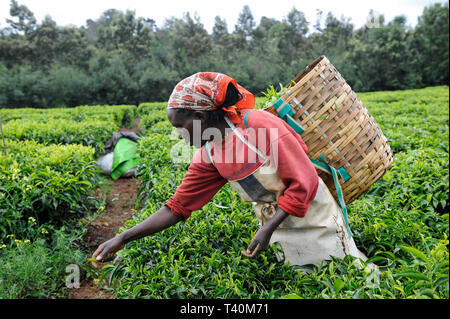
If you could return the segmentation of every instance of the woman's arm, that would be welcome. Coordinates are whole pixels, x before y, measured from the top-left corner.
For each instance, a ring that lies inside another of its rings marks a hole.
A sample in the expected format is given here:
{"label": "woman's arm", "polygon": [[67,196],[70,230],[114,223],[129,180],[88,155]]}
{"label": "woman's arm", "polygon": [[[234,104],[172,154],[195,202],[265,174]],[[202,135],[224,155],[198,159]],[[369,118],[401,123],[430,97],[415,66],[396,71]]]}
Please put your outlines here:
{"label": "woman's arm", "polygon": [[112,255],[117,251],[123,248],[125,244],[130,241],[154,234],[177,223],[182,220],[186,220],[191,214],[191,212],[202,208],[223,186],[227,181],[219,174],[217,170],[211,163],[207,163],[202,160],[208,156],[206,154],[202,155],[204,148],[197,150],[194,156],[186,174],[182,182],[168,202],[155,213],[141,223],[113,238],[100,245],[91,258],[98,260],[102,260],[108,255]]}
{"label": "woman's arm", "polygon": [[126,243],[144,237],[151,235],[167,228],[183,220],[183,217],[173,213],[169,207],[163,205],[157,212],[153,214],[141,223],[115,237],[101,244],[93,254],[92,258],[99,261],[113,254],[124,247]]}
{"label": "woman's arm", "polygon": [[153,214],[144,221],[143,222],[124,232],[119,235],[122,239],[125,244],[131,241],[154,234],[155,233],[163,230],[177,223],[183,219],[183,217],[178,215],[174,214],[168,206],[163,206],[154,214]]}
{"label": "woman's arm", "polygon": [[258,255],[261,250],[265,250],[269,243],[271,237],[274,231],[288,215],[288,214],[279,207],[278,206],[275,215],[262,226],[255,235],[252,240],[246,251],[241,252],[244,256],[252,258]]}

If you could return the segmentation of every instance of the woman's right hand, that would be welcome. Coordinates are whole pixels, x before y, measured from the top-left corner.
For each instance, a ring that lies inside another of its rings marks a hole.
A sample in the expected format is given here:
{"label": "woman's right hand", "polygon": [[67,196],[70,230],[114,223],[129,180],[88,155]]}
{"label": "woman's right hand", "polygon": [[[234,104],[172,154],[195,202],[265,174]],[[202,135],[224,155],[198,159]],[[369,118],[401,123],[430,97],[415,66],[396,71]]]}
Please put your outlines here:
{"label": "woman's right hand", "polygon": [[[98,261],[107,261],[103,259],[107,259],[110,260],[118,250],[124,248],[125,244],[131,241],[148,236],[167,228],[184,219],[181,216],[174,214],[168,206],[164,205],[155,213],[139,224],[123,232],[119,235],[101,244],[97,249],[92,256],[92,259]],[[95,262],[92,263],[96,266]]]}
{"label": "woman's right hand", "polygon": [[119,235],[101,244],[93,254],[92,259],[94,259],[98,261],[102,261],[105,257],[105,259],[110,259],[113,255],[115,253],[119,250],[123,249],[125,245],[123,241],[121,236]]}

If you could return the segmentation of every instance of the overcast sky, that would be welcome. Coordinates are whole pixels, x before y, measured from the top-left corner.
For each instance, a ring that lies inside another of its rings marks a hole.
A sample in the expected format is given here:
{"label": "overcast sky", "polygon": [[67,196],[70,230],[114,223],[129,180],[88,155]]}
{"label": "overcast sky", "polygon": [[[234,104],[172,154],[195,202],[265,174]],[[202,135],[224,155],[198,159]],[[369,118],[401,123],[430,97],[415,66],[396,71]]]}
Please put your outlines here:
{"label": "overcast sky", "polygon": [[[357,29],[366,23],[370,9],[385,16],[387,22],[391,21],[393,17],[403,14],[407,17],[407,24],[413,27],[417,24],[417,17],[422,14],[424,7],[436,2],[444,3],[444,0],[379,0],[373,1],[357,0],[319,0],[315,1],[295,0],[227,0],[223,1],[203,0],[163,0],[158,1],[146,0],[29,0],[18,0],[19,4],[26,5],[35,15],[39,24],[47,13],[60,26],[72,24],[78,26],[85,25],[87,19],[97,19],[106,10],[112,8],[124,11],[128,9],[135,10],[137,16],[154,19],[159,28],[163,25],[165,18],[172,17],[182,18],[183,12],[190,12],[192,18],[196,13],[208,32],[212,30],[215,16],[219,16],[227,22],[229,31],[231,32],[244,5],[249,6],[257,24],[262,16],[273,18],[281,21],[293,7],[304,13],[310,25],[310,31],[316,20],[316,9],[323,10],[323,18],[330,11],[339,18],[343,15],[350,19]],[[9,12],[10,0],[0,0],[0,28],[6,27],[6,18],[10,18]]]}

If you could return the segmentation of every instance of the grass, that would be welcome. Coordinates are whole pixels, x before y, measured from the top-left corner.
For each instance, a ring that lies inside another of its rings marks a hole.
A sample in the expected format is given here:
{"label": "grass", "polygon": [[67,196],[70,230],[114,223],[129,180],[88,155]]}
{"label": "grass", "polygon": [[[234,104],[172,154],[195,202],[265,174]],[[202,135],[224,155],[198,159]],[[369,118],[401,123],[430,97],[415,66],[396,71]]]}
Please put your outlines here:
{"label": "grass", "polygon": [[63,227],[59,229],[52,229],[51,226],[46,226],[50,234],[47,238],[39,238],[33,239],[29,242],[24,241],[20,242],[14,240],[1,250],[2,262],[0,265],[0,298],[6,299],[39,298],[58,298],[67,292],[65,280],[67,274],[65,269],[69,265],[83,265],[86,257],[84,253],[77,245],[83,233],[79,230],[69,230]]}

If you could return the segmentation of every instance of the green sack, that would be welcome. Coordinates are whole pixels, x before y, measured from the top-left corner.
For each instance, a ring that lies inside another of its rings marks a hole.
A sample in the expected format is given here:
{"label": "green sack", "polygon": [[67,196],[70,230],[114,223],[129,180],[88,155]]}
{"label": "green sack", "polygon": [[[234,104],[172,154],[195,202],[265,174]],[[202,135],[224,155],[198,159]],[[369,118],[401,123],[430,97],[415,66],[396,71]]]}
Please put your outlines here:
{"label": "green sack", "polygon": [[139,163],[139,159],[137,156],[137,143],[127,138],[123,137],[117,141],[114,150],[113,164],[112,167],[111,176],[115,181],[122,176],[126,172],[131,169],[135,168]]}

